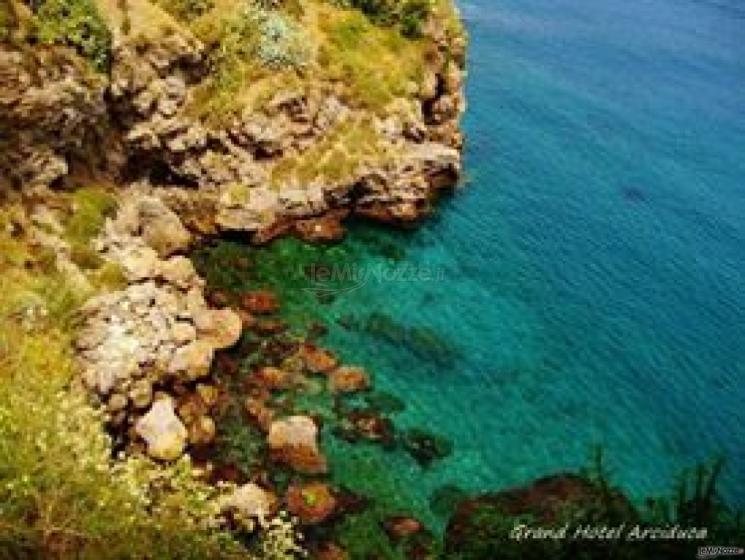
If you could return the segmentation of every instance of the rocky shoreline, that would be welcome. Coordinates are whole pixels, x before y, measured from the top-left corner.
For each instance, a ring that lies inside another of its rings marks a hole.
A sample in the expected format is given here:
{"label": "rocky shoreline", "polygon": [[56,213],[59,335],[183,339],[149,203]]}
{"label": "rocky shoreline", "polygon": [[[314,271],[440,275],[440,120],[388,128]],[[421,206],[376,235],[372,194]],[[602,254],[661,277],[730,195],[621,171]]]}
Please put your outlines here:
{"label": "rocky shoreline", "polygon": [[[206,285],[185,254],[194,240],[177,215],[158,199],[144,193],[125,200],[116,215],[108,219],[94,245],[104,258],[120,266],[127,284],[123,289],[89,299],[81,311],[82,323],[76,343],[84,384],[102,409],[116,448],[129,455],[143,453],[158,461],[171,462],[187,453],[213,484],[231,483],[237,487],[221,506],[250,526],[284,507],[306,528],[337,523],[346,513],[361,511],[368,498],[332,484],[321,440],[321,428],[330,424],[336,437],[346,441],[371,443],[388,448],[399,445],[423,467],[450,454],[450,444],[420,429],[397,434],[384,405],[349,406],[344,398],[372,391],[372,377],[361,367],[341,364],[334,353],[317,345],[311,328],[305,336],[287,332],[278,312],[281,304],[274,294],[263,289],[231,294]],[[242,465],[220,451],[220,439],[226,434],[221,424],[232,415],[250,427],[250,436],[258,446],[251,465]],[[395,541],[415,535],[430,535],[418,520],[393,515],[384,529]],[[325,393],[326,415],[316,416],[298,413],[292,404],[293,395]],[[343,558],[340,546],[326,538],[310,538],[319,558]],[[235,262],[234,267],[247,267],[248,263]],[[277,476],[290,482],[279,483]]]}

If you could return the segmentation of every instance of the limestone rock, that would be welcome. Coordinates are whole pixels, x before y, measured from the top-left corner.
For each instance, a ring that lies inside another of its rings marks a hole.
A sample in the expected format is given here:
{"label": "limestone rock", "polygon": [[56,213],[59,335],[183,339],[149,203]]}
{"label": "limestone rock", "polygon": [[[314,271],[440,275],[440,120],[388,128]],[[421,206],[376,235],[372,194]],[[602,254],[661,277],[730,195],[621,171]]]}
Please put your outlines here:
{"label": "limestone rock", "polygon": [[321,452],[318,446],[318,429],[313,420],[305,416],[293,416],[271,422],[267,442],[274,458],[287,464],[297,471],[308,474],[317,474],[326,472],[327,468],[326,459]]}
{"label": "limestone rock", "polygon": [[215,310],[206,309],[199,312],[194,315],[194,322],[199,337],[208,342],[216,349],[223,349],[228,348],[236,344],[240,338],[242,331],[242,321],[239,315],[229,309]]}
{"label": "limestone rock", "polygon": [[153,458],[166,461],[171,461],[179,458],[185,449],[188,433],[185,427],[176,415],[170,399],[162,399],[154,403],[149,412],[136,423],[135,428],[138,435],[144,439],[147,444],[147,452]]}
{"label": "limestone rock", "polygon": [[209,373],[210,368],[214,355],[214,347],[209,343],[203,340],[197,340],[177,349],[173,356],[168,368],[169,373],[176,375],[183,375],[189,380],[195,380],[205,376]]}
{"label": "limestone rock", "polygon": [[161,201],[154,197],[143,197],[136,201],[140,227],[142,236],[147,245],[155,249],[161,257],[167,257],[177,252],[187,250],[191,242],[191,236],[185,228],[177,215]]}
{"label": "limestone rock", "polygon": [[246,518],[268,518],[276,511],[277,499],[275,495],[271,492],[262,488],[254,483],[248,483],[239,487],[223,499],[221,504],[223,511],[234,511]]}

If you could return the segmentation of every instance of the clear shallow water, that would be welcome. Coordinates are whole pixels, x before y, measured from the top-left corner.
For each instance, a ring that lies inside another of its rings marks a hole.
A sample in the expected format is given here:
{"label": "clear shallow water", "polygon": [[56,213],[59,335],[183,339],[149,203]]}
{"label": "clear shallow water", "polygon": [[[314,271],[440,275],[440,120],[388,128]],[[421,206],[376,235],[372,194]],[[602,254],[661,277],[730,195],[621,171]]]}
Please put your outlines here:
{"label": "clear shallow water", "polygon": [[[745,503],[745,185],[745,7],[737,0],[479,0],[461,4],[471,35],[467,160],[468,188],[442,204],[436,216],[416,232],[403,234],[357,226],[344,244],[334,249],[303,249],[302,262],[356,262],[363,270],[411,265],[434,273],[432,281],[369,280],[360,287],[321,304],[289,279],[284,300],[292,312],[310,319],[320,317],[332,328],[324,344],[340,351],[347,362],[359,363],[375,374],[377,385],[405,398],[409,408],[397,418],[401,426],[425,426],[454,440],[455,455],[425,471],[407,456],[331,442],[338,478],[385,487],[406,506],[424,511],[429,493],[446,482],[474,491],[500,488],[563,469],[584,466],[592,444],[603,444],[614,480],[638,497],[666,492],[681,469],[724,452],[729,460],[725,490],[731,502]],[[277,255],[300,250],[294,241],[282,241],[268,250]]]}

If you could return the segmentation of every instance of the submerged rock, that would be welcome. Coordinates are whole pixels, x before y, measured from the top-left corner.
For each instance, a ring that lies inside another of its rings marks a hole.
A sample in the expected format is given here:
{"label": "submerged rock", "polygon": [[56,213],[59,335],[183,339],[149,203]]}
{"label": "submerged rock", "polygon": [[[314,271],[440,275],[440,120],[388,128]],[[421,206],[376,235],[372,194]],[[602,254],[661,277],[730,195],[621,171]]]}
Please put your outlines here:
{"label": "submerged rock", "polygon": [[402,438],[402,443],[405,449],[421,466],[426,467],[436,460],[445,458],[451,454],[453,448],[452,443],[443,437],[415,428],[405,432]]}
{"label": "submerged rock", "polygon": [[424,530],[423,524],[419,521],[411,517],[403,516],[395,516],[386,519],[383,524],[385,530],[391,540],[396,541],[407,539]]}
{"label": "submerged rock", "polygon": [[312,482],[304,484],[292,484],[288,490],[285,498],[289,512],[298,517],[303,524],[310,525],[323,523],[333,515],[337,506],[337,500],[332,490],[327,484],[320,482]]}
{"label": "submerged rock", "polygon": [[254,291],[245,293],[241,298],[241,305],[244,310],[254,314],[272,314],[279,310],[279,302],[276,296],[273,292],[266,290]]}
{"label": "submerged rock", "polygon": [[[563,523],[602,525],[612,526],[620,522],[635,523],[638,519],[633,507],[627,498],[619,492],[593,483],[585,478],[571,474],[559,474],[538,479],[530,485],[487,494],[463,500],[449,521],[445,537],[446,552],[457,553],[474,560],[492,560],[494,550],[501,550],[505,557],[536,558],[576,557],[576,552],[566,548],[567,542],[560,539],[542,539],[518,541],[510,537],[510,533],[516,525],[530,519],[537,527],[560,527]],[[609,550],[605,545],[594,548],[586,541],[582,549],[585,558],[602,560],[609,557]]]}
{"label": "submerged rock", "polygon": [[186,428],[175,413],[172,401],[168,399],[161,399],[153,404],[149,412],[137,421],[135,427],[136,433],[145,440],[147,447],[147,453],[153,458],[166,461],[171,461],[180,457],[185,449],[188,435]]}
{"label": "submerged rock", "polygon": [[368,390],[370,387],[370,380],[368,375],[363,368],[350,366],[342,366],[332,371],[328,376],[328,388],[331,393],[351,393]]}
{"label": "submerged rock", "polygon": [[329,351],[309,343],[303,343],[298,350],[298,356],[302,361],[309,372],[318,374],[327,373],[336,368],[338,364],[338,360],[334,354]]}
{"label": "submerged rock", "polygon": [[369,410],[354,410],[345,414],[340,420],[334,431],[334,435],[352,443],[360,441],[364,441],[381,444],[387,448],[392,448],[395,444],[395,429],[393,423],[390,419]]}

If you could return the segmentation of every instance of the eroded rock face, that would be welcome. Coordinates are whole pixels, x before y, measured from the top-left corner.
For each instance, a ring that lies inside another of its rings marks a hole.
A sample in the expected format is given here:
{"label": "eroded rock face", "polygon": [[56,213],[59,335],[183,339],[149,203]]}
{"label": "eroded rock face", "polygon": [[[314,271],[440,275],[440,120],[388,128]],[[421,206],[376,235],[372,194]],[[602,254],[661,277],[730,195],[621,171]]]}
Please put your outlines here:
{"label": "eroded rock face", "polygon": [[180,457],[185,449],[188,435],[186,428],[175,413],[172,401],[168,399],[163,399],[154,403],[149,411],[135,424],[136,433],[147,442],[147,453],[153,458],[166,461],[171,461]]}
{"label": "eroded rock face", "polygon": [[48,185],[69,173],[70,157],[88,159],[90,150],[101,138],[107,119],[107,109],[104,101],[105,81],[98,77],[73,53],[67,49],[52,47],[19,50],[3,43],[0,47],[0,173],[19,186]]}

